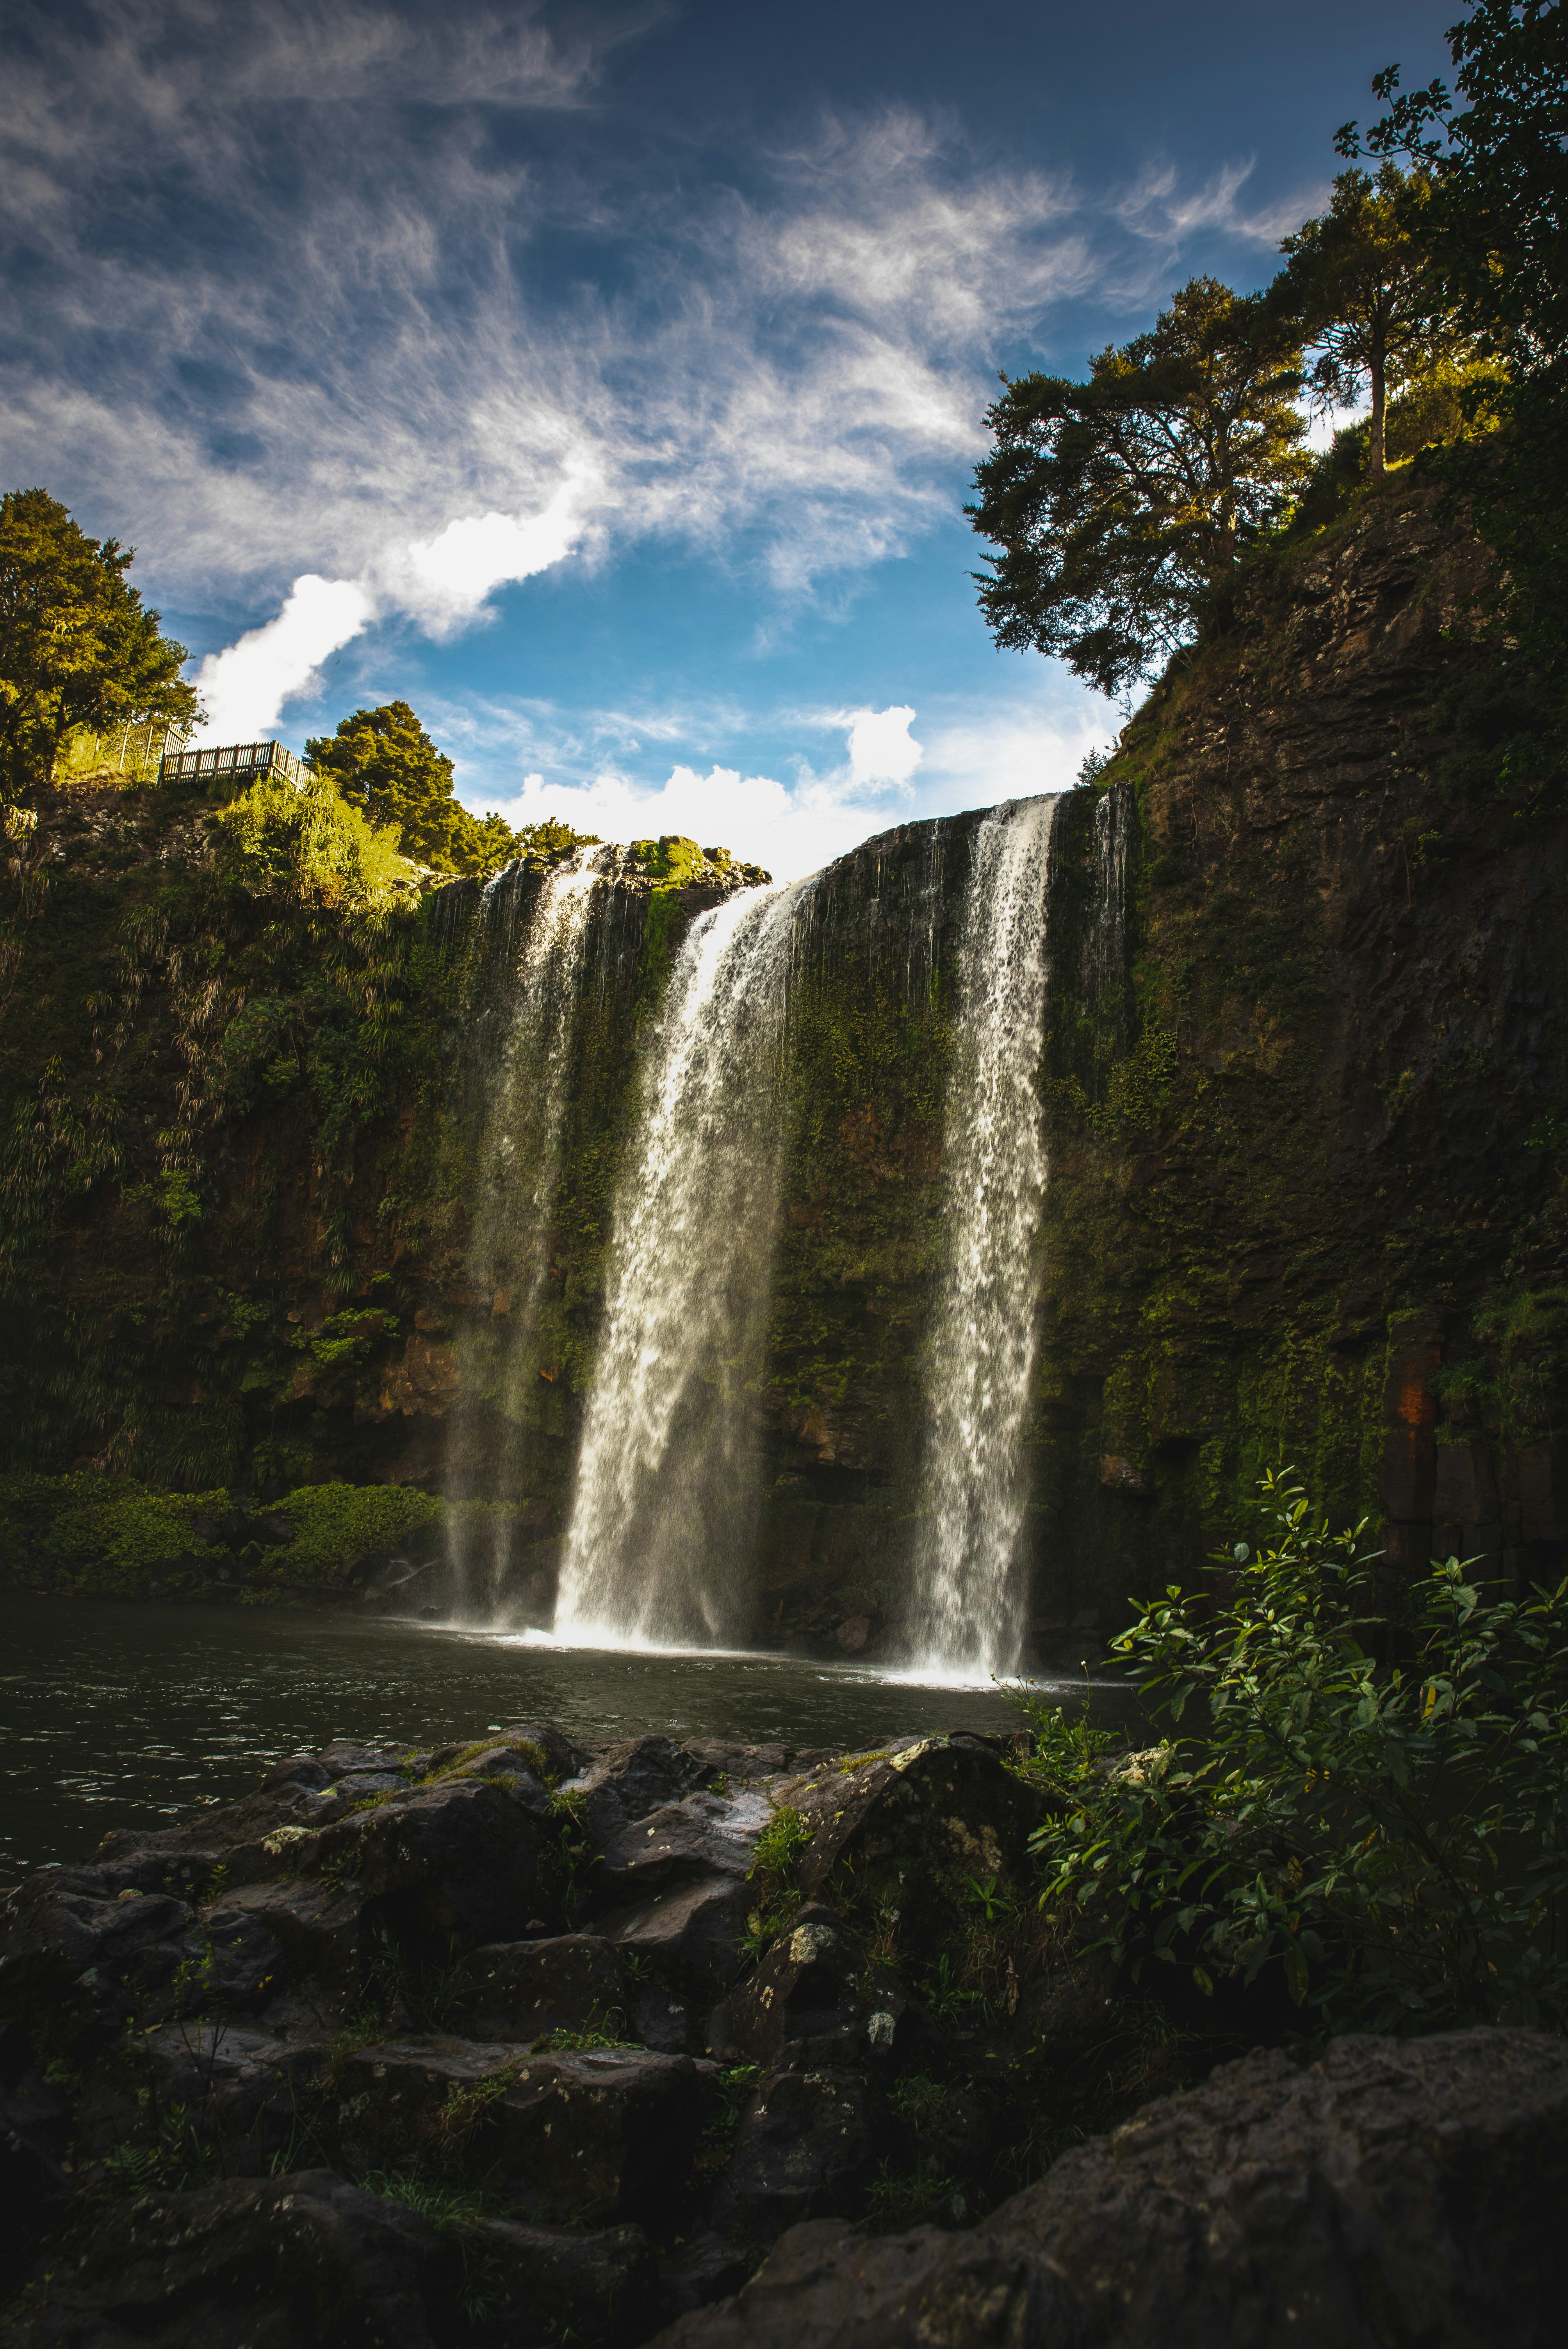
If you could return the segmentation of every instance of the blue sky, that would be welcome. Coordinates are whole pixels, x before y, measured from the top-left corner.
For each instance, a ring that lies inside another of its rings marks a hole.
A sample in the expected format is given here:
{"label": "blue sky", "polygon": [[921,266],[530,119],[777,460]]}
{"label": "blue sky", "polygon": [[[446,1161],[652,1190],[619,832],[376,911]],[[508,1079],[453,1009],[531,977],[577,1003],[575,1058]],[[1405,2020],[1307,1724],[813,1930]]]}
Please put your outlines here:
{"label": "blue sky", "polygon": [[271,732],[296,747],[363,702],[407,698],[457,762],[461,796],[519,819],[555,812],[612,837],[679,829],[793,874],[892,823],[1065,784],[1120,719],[1053,665],[991,647],[968,578],[984,551],[961,514],[999,369],[1080,370],[1090,351],[1141,330],[1176,285],[1201,270],[1251,286],[1273,274],[1277,242],[1326,194],[1336,124],[1372,112],[1370,76],[1398,58],[1409,83],[1445,69],[1453,0],[1190,5],[820,0],[411,5],[359,0],[50,0],[5,7],[0,98],[5,483],[48,486],[89,530],[137,547],[136,579],[192,652],[220,741]]}

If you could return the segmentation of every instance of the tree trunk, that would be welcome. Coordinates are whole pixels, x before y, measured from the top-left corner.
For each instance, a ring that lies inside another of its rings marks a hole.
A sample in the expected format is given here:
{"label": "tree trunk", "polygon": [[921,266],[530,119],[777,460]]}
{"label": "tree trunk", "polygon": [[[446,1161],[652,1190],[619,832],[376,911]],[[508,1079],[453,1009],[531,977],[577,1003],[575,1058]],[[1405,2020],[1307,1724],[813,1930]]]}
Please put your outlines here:
{"label": "tree trunk", "polygon": [[1370,362],[1371,411],[1369,433],[1370,475],[1373,481],[1381,481],[1385,476],[1386,357],[1380,346],[1375,349]]}

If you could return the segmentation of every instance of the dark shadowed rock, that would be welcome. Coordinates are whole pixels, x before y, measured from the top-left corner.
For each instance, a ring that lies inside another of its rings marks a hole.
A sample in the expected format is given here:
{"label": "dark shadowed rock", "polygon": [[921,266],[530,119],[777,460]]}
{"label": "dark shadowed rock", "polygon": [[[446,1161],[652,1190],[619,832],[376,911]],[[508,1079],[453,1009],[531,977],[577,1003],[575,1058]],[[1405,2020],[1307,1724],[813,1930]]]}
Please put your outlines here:
{"label": "dark shadowed rock", "polygon": [[450,2337],[460,2271],[459,2254],[428,2222],[400,2205],[360,2190],[332,2172],[311,2171],[263,2181],[234,2180],[187,2193],[146,2197],[107,2210],[82,2261],[56,2276],[42,2306],[2,2339],[13,2349],[124,2349],[131,2341],[152,2349],[428,2349]]}
{"label": "dark shadowed rock", "polygon": [[490,1945],[475,1951],[467,1964],[464,1987],[449,2012],[454,2028],[477,2040],[531,2043],[556,2032],[612,2031],[623,2013],[626,1997],[619,1963],[614,1950],[602,1938],[587,1935],[568,1935],[531,1941]]}
{"label": "dark shadowed rock", "polygon": [[542,2207],[573,2215],[634,2218],[655,2225],[679,2208],[690,2187],[697,2138],[711,2099],[710,2069],[687,2057],[626,2048],[528,2058],[502,2101],[498,2132],[505,2170],[529,2181]]}
{"label": "dark shadowed rock", "polygon": [[787,2071],[767,2078],[743,2114],[727,2168],[715,2199],[715,2215],[751,2241],[768,2240],[784,2227],[812,2217],[857,2212],[876,2163],[879,2116],[875,2096],[865,2079],[856,2074],[821,2071]]}
{"label": "dark shadowed rock", "polygon": [[142,2056],[162,2111],[181,2110],[189,2133],[217,2158],[214,2166],[240,2176],[263,2173],[288,2147],[297,2133],[308,2091],[326,2063],[322,2042],[294,2042],[253,2022],[183,2022],[165,2026],[143,2039]]}
{"label": "dark shadowed rock", "polygon": [[459,2151],[505,2180],[522,2217],[661,2220],[677,2206],[689,2189],[697,2137],[711,2098],[711,2065],[634,2047],[542,2054],[436,2033],[428,2039],[378,2043],[358,2051],[350,2066],[338,2121],[346,2148],[359,2164],[387,2163],[423,2146],[446,2158]]}
{"label": "dark shadowed rock", "polygon": [[901,2344],[1005,2344],[1013,2349],[1273,2349],[1283,2340],[1350,2349],[1431,2343],[1444,2349],[1536,2349],[1560,2338],[1568,2257],[1562,2211],[1568,2189],[1568,2047],[1540,2033],[1484,2028],[1414,2042],[1346,2037],[1308,2069],[1273,2051],[1221,2068],[1202,2087],[1150,2104],[1120,2130],[1064,2156],[1039,2184],[1011,2199],[969,2235],[921,2229],[881,2240],[820,2223],[792,2230],[735,2302],[682,2321],[659,2339],[670,2349],[901,2349]]}
{"label": "dark shadowed rock", "polygon": [[108,1898],[97,1870],[41,1869],[9,1895],[0,1909],[0,2018],[22,2017],[53,2003],[98,2037],[115,2036],[133,2013],[145,2023],[162,2020],[172,2011],[180,1992],[181,1971],[200,1953],[191,1937],[194,1913],[187,1903],[170,1895],[129,1893]]}
{"label": "dark shadowed rock", "polygon": [[487,1782],[458,1779],[352,1816],[323,1830],[313,1847],[309,1869],[342,1871],[353,1877],[380,1924],[414,1956],[446,1959],[455,1951],[521,1937],[532,1914],[537,1862],[543,1837],[542,1825],[531,1811]]}
{"label": "dark shadowed rock", "polygon": [[474,2229],[471,2242],[486,2278],[486,2333],[514,2349],[542,2349],[569,2337],[591,2349],[617,2349],[645,2338],[656,2301],[656,2265],[653,2248],[641,2228],[629,2224],[596,2231],[562,2230],[498,2220]]}

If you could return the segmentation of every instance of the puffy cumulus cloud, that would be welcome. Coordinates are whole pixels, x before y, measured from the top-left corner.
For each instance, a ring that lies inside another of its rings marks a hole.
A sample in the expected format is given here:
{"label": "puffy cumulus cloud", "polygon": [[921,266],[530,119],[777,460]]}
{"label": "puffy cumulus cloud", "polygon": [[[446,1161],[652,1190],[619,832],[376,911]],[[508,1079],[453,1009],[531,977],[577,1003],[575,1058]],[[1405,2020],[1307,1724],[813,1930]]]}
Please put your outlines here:
{"label": "puffy cumulus cloud", "polygon": [[907,786],[923,757],[923,746],[909,734],[916,711],[909,705],[891,706],[880,712],[868,709],[855,713],[847,727],[851,784],[861,787],[881,784]]}
{"label": "puffy cumulus cloud", "polygon": [[808,771],[793,787],[770,777],[714,764],[706,773],[677,762],[663,784],[651,789],[610,770],[583,783],[548,782],[538,773],[528,775],[517,798],[500,802],[500,812],[515,825],[552,818],[617,842],[676,833],[696,839],[702,847],[723,845],[744,861],[761,864],[778,879],[794,879],[815,870],[862,839],[872,826],[862,797],[849,795],[841,779],[814,777]]}

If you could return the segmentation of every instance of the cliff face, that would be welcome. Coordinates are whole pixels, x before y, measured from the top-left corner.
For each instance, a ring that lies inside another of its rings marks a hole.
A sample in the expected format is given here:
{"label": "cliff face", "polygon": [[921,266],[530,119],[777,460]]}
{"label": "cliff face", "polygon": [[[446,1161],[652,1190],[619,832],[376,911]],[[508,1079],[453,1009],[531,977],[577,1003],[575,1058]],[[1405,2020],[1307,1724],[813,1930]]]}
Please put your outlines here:
{"label": "cliff face", "polygon": [[[1478,550],[1408,486],[1251,573],[1225,632],[1172,673],[1130,727],[1106,775],[1057,810],[1047,916],[1051,979],[1042,1105],[1050,1148],[1036,1380],[1027,1433],[1035,1639],[1058,1656],[1245,1526],[1256,1474],[1288,1459],[1335,1513],[1380,1511],[1406,1568],[1438,1546],[1537,1568],[1562,1555],[1554,1436],[1563,1419],[1564,1220],[1556,1162],[1563,1059],[1563,821],[1518,812],[1494,744],[1507,733],[1508,674],[1472,640]],[[36,840],[17,844],[6,905],[7,1311],[14,1457],[43,1469],[94,1461],[170,1483],[282,1487],[330,1475],[418,1483],[511,1503],[509,1573],[543,1608],[598,1335],[611,1203],[665,978],[689,920],[734,885],[734,870],[681,854],[616,864],[596,888],[559,1035],[567,1072],[540,1290],[521,1330],[517,1286],[483,1220],[513,956],[547,878],[518,874],[483,907],[475,884],[368,914],[213,880],[191,813],[62,799]],[[832,866],[799,904],[779,1102],[788,1141],[766,1364],[753,1403],[764,1483],[757,1619],[776,1636],[875,1652],[895,1640],[919,1504],[923,1351],[943,1250],[942,1151],[953,1055],[957,929],[978,818],[901,828]]]}

